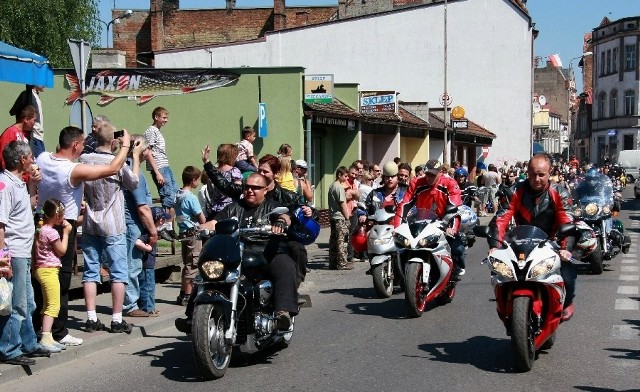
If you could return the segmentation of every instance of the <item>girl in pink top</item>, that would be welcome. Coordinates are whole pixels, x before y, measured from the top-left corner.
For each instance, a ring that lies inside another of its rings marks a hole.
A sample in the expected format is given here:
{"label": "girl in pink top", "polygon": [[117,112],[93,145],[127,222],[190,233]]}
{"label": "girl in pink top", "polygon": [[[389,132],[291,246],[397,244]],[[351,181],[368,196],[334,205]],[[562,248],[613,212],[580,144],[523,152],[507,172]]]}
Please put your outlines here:
{"label": "girl in pink top", "polygon": [[[49,199],[44,202],[42,224],[36,236],[35,247],[35,276],[42,287],[43,299],[42,324],[42,333],[41,344],[48,350],[52,352],[60,352],[64,346],[54,340],[51,332],[53,321],[58,315],[60,308],[60,286],[58,277],[61,264],[60,258],[66,253],[71,226],[64,218],[64,206],[59,200]],[[62,227],[62,239],[58,231],[55,227]]]}

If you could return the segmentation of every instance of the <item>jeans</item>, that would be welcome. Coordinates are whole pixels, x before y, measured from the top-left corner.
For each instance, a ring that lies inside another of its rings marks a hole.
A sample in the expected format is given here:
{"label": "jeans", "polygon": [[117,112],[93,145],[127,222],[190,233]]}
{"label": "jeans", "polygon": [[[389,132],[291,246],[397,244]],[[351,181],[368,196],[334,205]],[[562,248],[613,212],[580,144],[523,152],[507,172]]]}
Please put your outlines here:
{"label": "jeans", "polygon": [[45,146],[43,141],[35,138],[36,137],[32,137],[30,140],[30,145],[32,152],[34,160],[43,152],[45,151]]}
{"label": "jeans", "polygon": [[447,236],[447,240],[451,249],[451,255],[453,260],[457,265],[460,269],[465,269],[465,259],[464,257],[465,247],[459,234],[457,234],[452,238]]}
{"label": "jeans", "polygon": [[179,189],[172,171],[170,167],[166,166],[158,169],[158,170],[163,177],[166,182],[161,186],[159,185],[155,175],[155,172],[151,171],[152,178],[158,189],[158,193],[161,200],[162,206],[166,208],[174,208],[176,200],[176,195]]}
{"label": "jeans", "polygon": [[31,258],[11,258],[11,264],[13,272],[13,276],[11,280],[13,284],[12,299],[12,313],[8,316],[0,317],[0,359],[11,359],[34,351],[39,347],[34,329],[32,323],[32,315],[35,309],[35,304],[30,272],[31,262]]}
{"label": "jeans", "polygon": [[128,223],[126,235],[128,268],[128,283],[126,287],[123,312],[127,313],[138,308],[137,302],[141,294],[141,290],[139,282],[139,276],[142,270],[142,252],[135,247],[135,242],[140,237],[141,232],[137,225],[132,223]]}
{"label": "jeans", "polygon": [[572,303],[574,299],[576,290],[577,272],[576,266],[569,262],[561,262],[561,267],[560,272],[565,284],[566,294],[564,305],[565,308]]}
{"label": "jeans", "polygon": [[146,312],[149,313],[155,310],[156,306],[155,301],[155,268],[144,268],[139,276],[140,290],[139,304],[141,309]]}

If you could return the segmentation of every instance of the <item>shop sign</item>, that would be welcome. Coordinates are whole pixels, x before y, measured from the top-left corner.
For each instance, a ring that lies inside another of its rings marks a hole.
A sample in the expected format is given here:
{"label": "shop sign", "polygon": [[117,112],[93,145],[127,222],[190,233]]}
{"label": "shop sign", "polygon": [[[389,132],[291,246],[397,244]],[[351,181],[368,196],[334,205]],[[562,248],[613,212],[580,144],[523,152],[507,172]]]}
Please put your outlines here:
{"label": "shop sign", "polygon": [[[331,126],[338,127],[346,128],[348,129],[351,124],[349,123],[354,121],[343,118],[339,118],[320,116],[313,116],[313,122],[316,124]],[[354,129],[356,127],[353,125]]]}
{"label": "shop sign", "polygon": [[455,129],[468,129],[468,120],[452,120],[452,128]]}
{"label": "shop sign", "polygon": [[362,91],[360,94],[360,112],[365,114],[370,113],[396,113],[397,111],[396,91]]}
{"label": "shop sign", "polygon": [[323,75],[304,75],[304,103],[333,103],[333,91],[334,89],[333,74],[325,74]]}

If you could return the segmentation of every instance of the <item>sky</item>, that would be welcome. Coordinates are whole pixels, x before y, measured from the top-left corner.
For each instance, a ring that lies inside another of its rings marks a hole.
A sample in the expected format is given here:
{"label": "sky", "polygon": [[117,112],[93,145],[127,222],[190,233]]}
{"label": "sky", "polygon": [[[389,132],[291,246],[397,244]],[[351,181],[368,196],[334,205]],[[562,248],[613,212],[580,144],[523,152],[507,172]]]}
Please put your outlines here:
{"label": "sky", "polygon": [[[640,16],[640,0],[527,0],[527,7],[535,27],[540,33],[534,44],[534,55],[545,58],[550,55],[559,54],[564,68],[569,67],[571,59],[581,55],[584,34],[598,26],[604,17],[615,20],[631,16]],[[106,23],[111,20],[111,9],[149,9],[150,0],[99,0],[100,19]],[[180,8],[225,8],[225,0],[180,0]],[[236,7],[242,8],[253,7],[269,7],[273,6],[273,0],[236,0]],[[287,5],[336,5],[338,0],[287,0]],[[580,70],[577,66],[578,60],[574,60],[572,64],[574,68],[578,93],[582,91],[582,78]],[[103,32],[102,43],[106,44],[106,32],[103,25]]]}

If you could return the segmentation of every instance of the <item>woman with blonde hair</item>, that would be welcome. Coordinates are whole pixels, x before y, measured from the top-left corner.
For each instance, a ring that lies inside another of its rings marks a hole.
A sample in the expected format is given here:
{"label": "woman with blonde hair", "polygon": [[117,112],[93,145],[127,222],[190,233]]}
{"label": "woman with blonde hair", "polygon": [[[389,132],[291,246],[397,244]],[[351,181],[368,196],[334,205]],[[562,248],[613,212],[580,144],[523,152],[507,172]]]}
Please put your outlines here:
{"label": "woman with blonde hair", "polygon": [[279,158],[281,166],[279,173],[276,174],[275,181],[283,188],[292,192],[296,192],[292,170],[291,158],[287,156],[282,156]]}

